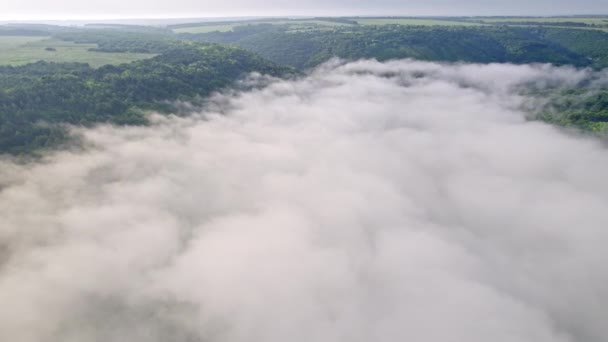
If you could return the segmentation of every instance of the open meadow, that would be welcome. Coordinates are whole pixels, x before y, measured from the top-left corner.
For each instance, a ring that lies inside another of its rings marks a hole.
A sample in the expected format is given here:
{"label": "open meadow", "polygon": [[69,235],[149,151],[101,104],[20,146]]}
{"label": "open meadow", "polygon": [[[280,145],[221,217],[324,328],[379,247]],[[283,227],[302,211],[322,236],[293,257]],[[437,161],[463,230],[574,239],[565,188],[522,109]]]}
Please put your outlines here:
{"label": "open meadow", "polygon": [[141,53],[119,52],[115,53],[90,51],[98,46],[95,44],[82,44],[37,36],[33,37],[25,36],[0,36],[0,65],[22,65],[42,60],[52,62],[78,62],[87,63],[93,67],[98,67],[108,64],[117,64],[126,63],[155,56],[154,54]]}

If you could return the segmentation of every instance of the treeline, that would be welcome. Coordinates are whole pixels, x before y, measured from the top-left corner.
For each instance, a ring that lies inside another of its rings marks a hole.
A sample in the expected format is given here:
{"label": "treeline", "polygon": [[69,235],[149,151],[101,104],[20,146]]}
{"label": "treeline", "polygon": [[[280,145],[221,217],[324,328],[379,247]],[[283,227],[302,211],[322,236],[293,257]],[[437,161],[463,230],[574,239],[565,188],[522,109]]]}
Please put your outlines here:
{"label": "treeline", "polygon": [[52,146],[66,138],[61,124],[89,125],[101,122],[109,122],[119,124],[141,124],[146,122],[142,109],[167,110],[164,100],[188,99],[209,94],[214,91],[227,86],[246,73],[255,71],[279,76],[291,70],[278,66],[242,49],[215,45],[182,44],[161,55],[154,58],[116,66],[108,65],[94,70],[86,64],[60,64],[43,62],[17,67],[0,67],[0,152],[17,153],[29,152],[35,149]]}
{"label": "treeline", "polygon": [[132,25],[106,24],[89,24],[84,27],[75,27],[59,26],[39,24],[15,24],[4,26],[0,25],[0,36],[45,36],[56,39],[78,43],[89,44],[97,44],[97,48],[91,50],[103,52],[122,52],[145,53],[154,53],[158,54],[166,52],[181,44],[178,39],[174,36],[171,30],[153,27]]}
{"label": "treeline", "polygon": [[538,35],[544,39],[559,45],[584,56],[590,59],[593,65],[599,68],[604,68],[608,67],[608,32],[596,30],[564,29],[553,28],[538,30]]}
{"label": "treeline", "polygon": [[580,128],[587,131],[598,132],[605,135],[608,130],[608,89],[598,90],[599,89],[592,90],[583,88],[565,91],[553,96],[546,107],[545,111],[541,114],[539,118],[545,121],[562,126]]}
{"label": "treeline", "polygon": [[84,30],[77,30],[69,32],[54,33],[53,37],[61,40],[87,44],[97,44],[97,48],[91,50],[103,52],[122,52],[145,53],[165,53],[181,45],[170,32],[156,31],[149,32],[127,31],[123,31],[115,29],[88,29]]}
{"label": "treeline", "polygon": [[563,42],[567,38],[560,38],[559,34],[548,34],[545,28],[487,27],[467,27],[445,26],[438,27],[393,25],[336,27],[330,30],[320,30],[296,32],[290,32],[287,28],[268,25],[248,25],[234,28],[234,32],[218,32],[198,34],[180,34],[181,39],[237,45],[253,51],[275,62],[303,69],[313,67],[335,56],[348,59],[371,58],[382,60],[404,58],[414,58],[423,60],[444,61],[534,63],[552,63],[558,65],[570,64],[577,66],[603,66],[608,65],[603,58],[595,58],[595,54],[586,54],[593,49],[597,51],[598,40],[597,33],[601,34],[603,39],[608,38],[608,34],[599,31],[589,34],[581,33],[578,37],[577,45]]}
{"label": "treeline", "polygon": [[359,24],[355,19],[339,17],[317,17],[313,19],[315,20],[322,21],[333,23],[337,23],[349,25],[359,25]]}
{"label": "treeline", "polygon": [[[249,25],[236,27],[233,32],[180,35],[183,39],[188,39],[237,45],[256,52],[272,61],[302,69],[311,68],[335,56],[347,59],[372,58],[380,60],[407,58],[436,61],[459,61],[484,63],[495,62],[526,63],[547,63],[599,68],[608,67],[608,34],[602,31],[558,28],[521,28],[490,26],[478,27],[417,27],[396,25],[352,27],[300,32],[289,32],[288,28],[275,25]],[[552,94],[551,108],[541,115],[540,119],[560,125],[578,127],[585,130],[605,132],[608,128],[608,89],[589,95],[583,90]]]}
{"label": "treeline", "polygon": [[[608,33],[592,30],[545,28],[521,28],[492,26],[474,27],[440,27],[395,25],[375,26],[351,25],[318,30],[293,31],[288,24],[248,24],[235,27],[233,31],[198,34],[173,34],[166,30],[150,29],[124,30],[116,28],[97,29],[61,28],[33,25],[2,27],[0,29],[23,34],[35,32],[74,42],[97,44],[97,50],[111,52],[143,52],[159,54],[153,58],[116,66],[109,65],[94,69],[83,63],[52,63],[40,62],[18,67],[0,67],[0,152],[21,153],[56,145],[67,137],[62,124],[89,125],[101,122],[121,124],[142,124],[146,122],[143,110],[168,110],[165,100],[189,99],[206,95],[231,83],[246,73],[254,71],[275,75],[280,75],[294,71],[281,65],[304,69],[313,67],[333,57],[349,59],[372,58],[380,60],[407,58],[436,61],[492,62],[569,64],[581,67],[608,67]],[[589,95],[573,91],[560,94],[553,108],[540,116],[544,120],[563,125],[570,125],[598,131],[608,129],[608,89]],[[213,45],[206,42],[229,44],[237,47]]]}
{"label": "treeline", "polygon": [[171,30],[161,27],[157,27],[141,25],[127,24],[119,24],[97,23],[90,23],[83,26],[85,29],[110,30],[118,30],[122,32],[136,32],[153,33],[157,33],[164,34],[171,33]]}
{"label": "treeline", "polygon": [[0,26],[0,36],[48,36],[51,34],[50,33],[40,30],[24,28],[5,26]]}
{"label": "treeline", "polygon": [[588,24],[583,22],[556,21],[550,22],[552,21],[502,21],[500,22],[496,22],[491,24],[498,25],[513,25],[536,26],[543,26],[572,27],[602,27],[607,25]]}
{"label": "treeline", "polygon": [[247,24],[236,26],[230,31],[224,32],[216,31],[202,34],[198,33],[181,33],[177,34],[178,38],[186,40],[211,43],[238,45],[243,40],[259,34],[276,33],[285,33],[289,30],[290,26],[286,24],[285,25],[281,25],[266,23],[261,23],[257,24]]}

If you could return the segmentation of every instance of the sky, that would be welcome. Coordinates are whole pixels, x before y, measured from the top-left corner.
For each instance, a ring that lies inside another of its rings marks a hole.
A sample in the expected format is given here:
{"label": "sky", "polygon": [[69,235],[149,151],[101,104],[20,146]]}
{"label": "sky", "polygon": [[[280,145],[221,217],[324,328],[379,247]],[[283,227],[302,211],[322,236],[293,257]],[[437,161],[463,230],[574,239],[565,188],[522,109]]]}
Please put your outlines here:
{"label": "sky", "polygon": [[253,74],[236,90],[227,90],[210,98],[203,109],[190,105],[192,116],[153,116],[150,126],[75,128],[88,148],[61,150],[28,162],[0,159],[0,341],[254,342],[357,342],[382,341],[469,342],[605,342],[608,335],[608,249],[608,154],[602,142],[525,118],[528,113],[544,107],[542,99],[521,91],[523,86],[544,89],[595,89],[608,83],[607,73],[546,65],[444,64],[403,60],[383,63],[375,61],[331,62],[305,76],[283,80]]}
{"label": "sky", "polygon": [[573,14],[599,14],[608,12],[608,0],[582,0],[578,1],[562,0],[514,0],[510,1],[498,0],[463,0],[459,1],[445,0],[408,1],[398,0],[316,0],[302,1],[280,0],[235,0],[231,1],[215,0],[154,0],[91,0],[87,1],[75,0],[52,1],[46,0],[3,0],[0,6],[0,20],[47,19],[97,19],[120,18],[215,17],[238,16],[303,16],[316,15],[320,16],[361,15],[550,15]]}

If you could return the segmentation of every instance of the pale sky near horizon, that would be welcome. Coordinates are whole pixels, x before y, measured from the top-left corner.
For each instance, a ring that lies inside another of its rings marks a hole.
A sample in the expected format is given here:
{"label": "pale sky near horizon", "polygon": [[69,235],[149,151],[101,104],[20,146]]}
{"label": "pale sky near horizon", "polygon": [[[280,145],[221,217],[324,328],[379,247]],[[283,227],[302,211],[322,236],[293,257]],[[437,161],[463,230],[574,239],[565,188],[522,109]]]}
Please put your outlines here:
{"label": "pale sky near horizon", "polygon": [[580,0],[576,1],[552,0],[462,0],[458,1],[450,0],[376,0],[372,1],[356,0],[310,0],[304,1],[282,0],[142,0],[63,0],[59,1],[49,0],[2,0],[0,4],[0,20],[62,19],[138,18],[205,17],[232,16],[276,16],[287,15],[292,16],[325,15],[329,16],[368,15],[554,15],[577,14],[608,14],[608,0]]}

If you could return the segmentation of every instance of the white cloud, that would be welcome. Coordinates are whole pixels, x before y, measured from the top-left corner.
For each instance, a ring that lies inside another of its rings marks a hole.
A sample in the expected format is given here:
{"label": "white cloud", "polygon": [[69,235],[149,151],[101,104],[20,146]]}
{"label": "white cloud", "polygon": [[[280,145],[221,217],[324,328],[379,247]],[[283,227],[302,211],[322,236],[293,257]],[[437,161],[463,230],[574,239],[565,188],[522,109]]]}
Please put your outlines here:
{"label": "white cloud", "polygon": [[597,141],[564,134],[551,126],[526,120],[521,108],[532,100],[516,92],[521,85],[571,85],[590,76],[590,71],[544,66],[484,65],[446,65],[411,61],[338,63],[334,61],[301,80],[277,81],[260,90],[216,96],[208,110],[188,118],[156,117],[152,127],[104,127],[82,131],[91,147],[85,151],[56,153],[37,163],[19,164],[5,160],[0,167],[0,340],[13,341],[392,341],[552,341],[604,341],[608,333],[605,323],[608,301],[605,245],[608,241],[608,153]]}

